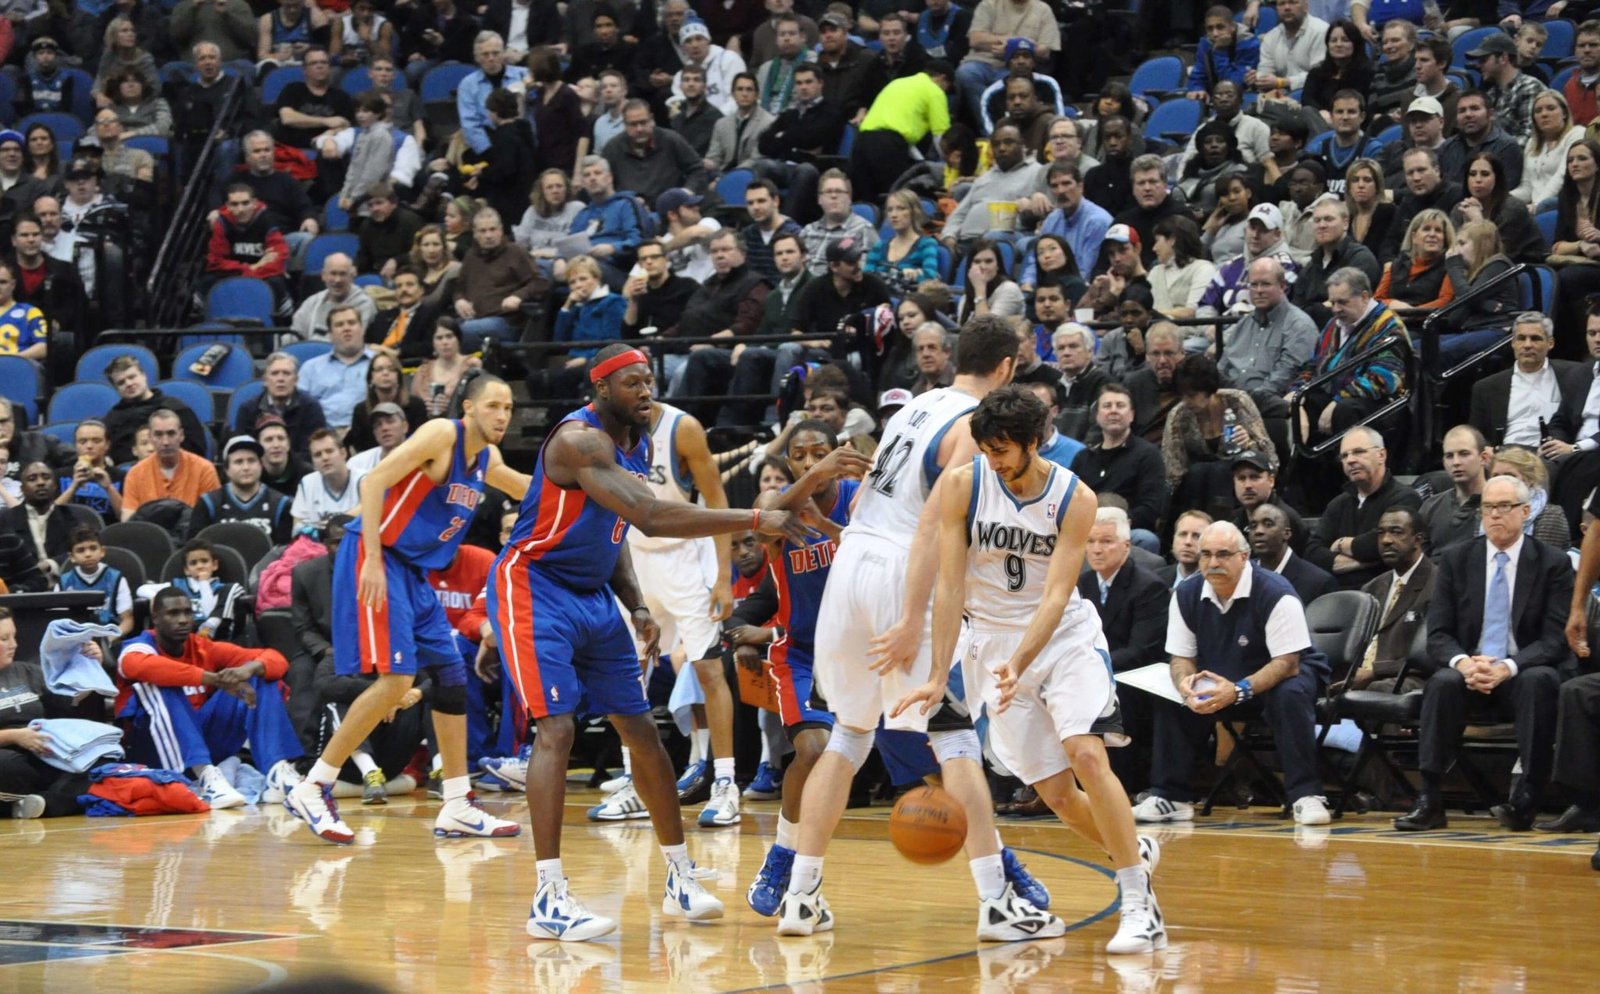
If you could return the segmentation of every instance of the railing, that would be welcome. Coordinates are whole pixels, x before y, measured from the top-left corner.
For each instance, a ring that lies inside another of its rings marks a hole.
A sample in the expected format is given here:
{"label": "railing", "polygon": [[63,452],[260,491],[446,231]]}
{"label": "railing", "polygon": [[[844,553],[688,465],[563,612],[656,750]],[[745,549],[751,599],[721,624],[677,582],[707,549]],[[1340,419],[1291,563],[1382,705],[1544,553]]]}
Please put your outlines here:
{"label": "railing", "polygon": [[[1472,301],[1529,271],[1531,267],[1525,263],[1517,263],[1509,269],[1482,283],[1472,287],[1468,292],[1451,300],[1447,305],[1432,312],[1423,322],[1420,330],[1421,340],[1421,368],[1432,376],[1439,362],[1439,322]],[[1500,341],[1438,375],[1441,380],[1447,380],[1469,366],[1502,347],[1509,338],[1509,332],[1505,340]]]}
{"label": "railing", "polygon": [[1303,450],[1314,456],[1320,455],[1336,445],[1351,428],[1369,425],[1408,405],[1411,401],[1417,377],[1415,356],[1402,335],[1392,332],[1383,336],[1360,352],[1313,378],[1296,391],[1290,403],[1291,453],[1302,448],[1297,434],[1304,397],[1313,389],[1338,377],[1354,366],[1360,365],[1398,344],[1408,349],[1407,388],[1400,391],[1396,398],[1343,431],[1333,433],[1327,438]]}

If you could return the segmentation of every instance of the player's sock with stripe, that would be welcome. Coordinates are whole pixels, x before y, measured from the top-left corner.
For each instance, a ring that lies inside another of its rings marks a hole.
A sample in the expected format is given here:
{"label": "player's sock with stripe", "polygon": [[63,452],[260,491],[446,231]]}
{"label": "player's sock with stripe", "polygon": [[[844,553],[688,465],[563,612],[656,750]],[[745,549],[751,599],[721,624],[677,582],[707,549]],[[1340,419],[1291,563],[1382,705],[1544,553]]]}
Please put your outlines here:
{"label": "player's sock with stripe", "polygon": [[687,875],[692,868],[692,862],[688,856],[686,844],[682,843],[675,845],[661,845],[660,848],[662,853],[669,865],[677,869],[681,875]]}
{"label": "player's sock with stripe", "polygon": [[1134,895],[1142,895],[1148,892],[1150,887],[1149,878],[1143,866],[1136,865],[1116,870],[1116,878],[1125,898]]}
{"label": "player's sock with stripe", "polygon": [[731,758],[715,758],[713,762],[714,780],[733,780],[735,773],[735,760]]}
{"label": "player's sock with stripe", "polygon": [[447,778],[443,780],[443,799],[445,803],[460,799],[465,799],[470,791],[470,779],[466,776]]}
{"label": "player's sock with stripe", "polygon": [[377,770],[378,766],[370,755],[364,751],[358,751],[353,753],[351,758],[358,770],[364,777],[371,772]]}
{"label": "player's sock with stripe", "polygon": [[969,866],[981,900],[993,900],[999,898],[1005,891],[1006,883],[1002,857],[997,853],[992,855],[971,859]]}
{"label": "player's sock with stripe", "polygon": [[539,888],[543,888],[548,883],[558,883],[565,879],[561,858],[554,859],[540,860],[536,861],[537,883]]}
{"label": "player's sock with stripe", "polygon": [[631,778],[632,771],[631,758],[631,750],[626,747],[622,747],[622,761],[624,774]]}
{"label": "player's sock with stripe", "polygon": [[319,759],[313,766],[306,779],[314,783],[323,784],[333,784],[338,778],[339,768],[323,760]]}
{"label": "player's sock with stripe", "polygon": [[794,851],[798,841],[798,824],[789,821],[780,813],[778,821],[776,845]]}
{"label": "player's sock with stripe", "polygon": [[795,894],[806,894],[816,889],[822,879],[823,857],[815,856],[797,855],[793,864],[788,892]]}

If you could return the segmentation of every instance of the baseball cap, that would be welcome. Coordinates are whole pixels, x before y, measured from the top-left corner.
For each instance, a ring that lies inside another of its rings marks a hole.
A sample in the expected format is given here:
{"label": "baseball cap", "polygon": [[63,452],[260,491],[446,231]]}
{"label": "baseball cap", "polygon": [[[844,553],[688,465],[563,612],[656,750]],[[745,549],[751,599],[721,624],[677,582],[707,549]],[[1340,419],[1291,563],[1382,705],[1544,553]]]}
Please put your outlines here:
{"label": "baseball cap", "polygon": [[880,414],[890,408],[898,408],[909,404],[914,398],[909,390],[902,388],[892,388],[882,393],[879,399],[878,408]]}
{"label": "baseball cap", "polygon": [[853,237],[847,237],[831,243],[825,249],[825,255],[827,263],[854,263],[860,261],[863,254],[858,240]]}
{"label": "baseball cap", "polygon": [[1003,55],[1003,61],[1009,62],[1011,58],[1019,52],[1026,52],[1031,55],[1036,54],[1036,46],[1030,39],[1021,37],[1012,37],[1006,43]]}
{"label": "baseball cap", "polygon": [[25,145],[25,138],[19,131],[12,129],[0,130],[0,146],[9,142],[14,142],[20,145]]}
{"label": "baseball cap", "polygon": [[684,22],[680,29],[678,39],[680,43],[694,37],[703,37],[709,39],[711,35],[709,29],[703,21],[695,20],[689,20]]}
{"label": "baseball cap", "polygon": [[255,438],[245,435],[239,435],[229,439],[223,450],[223,462],[227,462],[236,451],[251,451],[259,458],[264,458],[264,447]]}
{"label": "baseball cap", "polygon": [[1439,100],[1431,96],[1421,96],[1412,100],[1405,112],[1407,117],[1413,114],[1418,114],[1443,117],[1444,113],[1443,108]]}
{"label": "baseball cap", "polygon": [[656,206],[658,214],[664,218],[670,211],[676,210],[686,205],[692,206],[701,203],[704,198],[685,188],[679,187],[669,189],[662,193],[658,198]]}
{"label": "baseball cap", "polygon": [[1274,472],[1275,468],[1272,458],[1254,449],[1240,452],[1234,457],[1231,463],[1231,468],[1236,469],[1241,466],[1248,465],[1269,472]]}
{"label": "baseball cap", "polygon": [[1477,47],[1467,52],[1467,57],[1475,59],[1482,58],[1488,55],[1497,54],[1515,56],[1517,51],[1515,42],[1510,36],[1502,32],[1496,32],[1483,38]]}
{"label": "baseball cap", "polygon": [[851,26],[850,19],[843,14],[836,11],[830,11],[822,16],[818,22],[819,27],[832,26],[848,32]]}
{"label": "baseball cap", "polygon": [[1281,230],[1283,226],[1283,218],[1280,209],[1271,203],[1256,205],[1248,214],[1247,221],[1255,221],[1260,223],[1269,230]]}
{"label": "baseball cap", "polygon": [[277,414],[267,413],[258,417],[254,426],[256,436],[259,437],[260,433],[267,427],[277,426],[287,429],[287,424],[284,418]]}
{"label": "baseball cap", "polygon": [[1127,224],[1116,224],[1107,229],[1104,239],[1109,241],[1141,247],[1141,241],[1137,231]]}
{"label": "baseball cap", "polygon": [[390,402],[382,402],[371,409],[370,416],[374,419],[381,416],[405,417],[404,411],[396,403]]}
{"label": "baseball cap", "polygon": [[81,152],[96,155],[103,155],[103,146],[99,138],[92,134],[84,134],[74,141],[72,148],[74,156]]}
{"label": "baseball cap", "polygon": [[[99,178],[104,174],[97,163],[86,158],[79,158],[73,160],[65,171],[65,178],[69,180],[75,180],[91,178]],[[0,135],[0,144],[4,143],[3,135]]]}

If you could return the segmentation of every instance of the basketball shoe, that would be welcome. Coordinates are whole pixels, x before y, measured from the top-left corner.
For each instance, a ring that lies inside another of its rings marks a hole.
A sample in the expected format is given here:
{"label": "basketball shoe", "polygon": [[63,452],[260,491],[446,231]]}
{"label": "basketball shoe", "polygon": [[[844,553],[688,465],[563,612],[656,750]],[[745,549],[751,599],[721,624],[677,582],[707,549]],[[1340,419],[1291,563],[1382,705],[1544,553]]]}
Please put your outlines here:
{"label": "basketball shoe", "polygon": [[441,838],[476,837],[505,837],[520,835],[520,824],[492,816],[479,805],[474,794],[470,792],[463,798],[458,798],[445,803],[437,816],[434,829],[434,835]]}
{"label": "basketball shoe", "polygon": [[980,941],[1005,942],[1062,936],[1065,932],[1065,923],[1055,916],[1039,909],[1017,894],[1015,885],[1008,883],[1001,895],[994,899],[980,901],[977,935]]}
{"label": "basketball shoe", "polygon": [[549,881],[540,887],[536,893],[526,927],[527,934],[536,939],[567,942],[587,941],[608,934],[616,928],[616,922],[612,919],[593,914],[575,897],[568,893],[568,881]]}
{"label": "basketball shoe", "polygon": [[601,783],[598,788],[602,794],[609,795],[613,794],[627,786],[631,785],[631,775],[625,773],[607,780]]}
{"label": "basketball shoe", "polygon": [[1048,910],[1051,900],[1050,892],[1044,885],[1029,873],[1025,866],[1009,847],[1002,847],[1001,854],[1006,880],[1014,886],[1018,894],[1039,910]]}
{"label": "basketball shoe", "polygon": [[387,805],[388,795],[385,778],[381,769],[374,769],[364,775],[364,788],[361,803],[365,805]]}
{"label": "basketball shoe", "polygon": [[1161,860],[1161,847],[1159,841],[1153,837],[1141,835],[1138,839],[1138,845],[1139,857],[1148,877],[1152,877]]}
{"label": "basketball shoe", "polygon": [[1118,930],[1105,949],[1111,954],[1134,954],[1147,953],[1166,948],[1168,941],[1160,908],[1147,877],[1142,892],[1128,893],[1125,889],[1121,897],[1121,911]]}
{"label": "basketball shoe", "polygon": [[721,918],[725,912],[721,901],[704,888],[694,876],[692,863],[688,872],[680,872],[676,864],[669,864],[666,886],[662,903],[662,912],[669,917],[681,917],[691,921],[701,921]]}
{"label": "basketball shoe", "polygon": [[488,791],[521,793],[525,791],[528,765],[527,759],[521,755],[514,757],[486,757],[479,760],[479,766],[483,773],[477,784],[478,788]]}
{"label": "basketball shoe", "polygon": [[746,893],[747,902],[754,911],[764,917],[771,917],[778,912],[789,883],[795,852],[791,849],[774,844],[769,850],[762,866]]}
{"label": "basketball shoe", "polygon": [[1194,819],[1194,806],[1189,803],[1173,801],[1163,797],[1152,795],[1132,808],[1136,822],[1143,823],[1187,822]]}
{"label": "basketball shoe", "polygon": [[728,778],[718,778],[713,785],[708,803],[699,815],[698,824],[702,827],[722,827],[738,824],[740,820],[739,800],[740,796],[737,786],[733,780]]}
{"label": "basketball shoe", "polygon": [[303,779],[286,793],[283,803],[287,810],[305,823],[313,833],[324,840],[338,844],[350,844],[355,840],[354,832],[340,819],[330,784],[321,784]]}
{"label": "basketball shoe", "polygon": [[247,803],[245,798],[234,789],[219,770],[211,766],[199,778],[196,785],[201,798],[207,802],[212,809],[217,810],[243,806]]}
{"label": "basketball shoe", "polygon": [[782,778],[771,763],[762,762],[759,765],[754,778],[742,793],[743,799],[767,801],[778,799],[781,795]]}
{"label": "basketball shoe", "polygon": [[588,809],[587,816],[591,821],[620,821],[632,819],[645,819],[650,816],[643,803],[630,783],[608,797],[603,802]]}
{"label": "basketball shoe", "polygon": [[676,783],[680,798],[680,803],[686,804],[701,803],[708,799],[712,786],[711,765],[709,761],[702,760],[689,765]]}
{"label": "basketball shoe", "polygon": [[807,936],[832,930],[834,926],[834,919],[825,899],[820,893],[820,881],[810,892],[801,894],[786,892],[783,896],[778,910],[779,916],[777,931],[781,936]]}
{"label": "basketball shoe", "polygon": [[265,788],[261,796],[261,803],[270,805],[282,802],[288,790],[300,782],[302,778],[290,760],[280,760],[271,767],[266,776]]}

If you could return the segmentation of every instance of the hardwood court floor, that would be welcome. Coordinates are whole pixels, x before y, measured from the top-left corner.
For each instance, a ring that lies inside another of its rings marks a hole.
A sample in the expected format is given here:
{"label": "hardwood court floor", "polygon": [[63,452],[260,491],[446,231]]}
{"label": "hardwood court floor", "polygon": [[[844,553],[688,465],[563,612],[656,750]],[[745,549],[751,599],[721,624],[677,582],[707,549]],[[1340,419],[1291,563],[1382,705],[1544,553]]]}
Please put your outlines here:
{"label": "hardwood court floor", "polygon": [[[736,830],[689,831],[691,854],[722,873],[710,884],[729,906],[721,924],[691,926],[660,915],[661,861],[645,824],[591,826],[581,812],[595,795],[579,791],[567,806],[566,867],[579,894],[598,912],[621,917],[620,931],[602,942],[568,945],[532,942],[523,931],[535,863],[529,838],[436,843],[430,834],[434,803],[405,799],[381,808],[344,807],[361,839],[348,849],[321,844],[277,807],[173,818],[0,821],[0,992],[160,991],[164,994],[246,990],[335,968],[404,993],[682,992],[700,994],[777,989],[836,992],[1126,992],[1514,994],[1593,991],[1600,985],[1600,876],[1588,868],[1594,837],[1510,836],[1483,819],[1454,818],[1453,831],[1403,837],[1387,830],[1387,819],[1351,817],[1327,830],[1298,830],[1262,812],[1232,812],[1165,835],[1157,886],[1171,933],[1171,948],[1150,957],[1107,957],[1102,950],[1115,924],[1116,890],[1098,855],[1051,821],[1003,823],[1002,832],[1054,894],[1053,909],[1074,927],[1060,940],[976,948],[973,889],[963,862],[920,868],[901,859],[885,839],[885,808],[849,815],[829,855],[826,890],[840,925],[830,936],[782,940],[742,900],[775,826],[775,804],[757,804]],[[489,794],[487,806],[510,817],[525,815],[520,801]]]}

